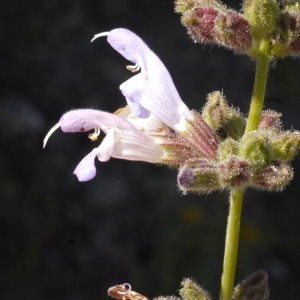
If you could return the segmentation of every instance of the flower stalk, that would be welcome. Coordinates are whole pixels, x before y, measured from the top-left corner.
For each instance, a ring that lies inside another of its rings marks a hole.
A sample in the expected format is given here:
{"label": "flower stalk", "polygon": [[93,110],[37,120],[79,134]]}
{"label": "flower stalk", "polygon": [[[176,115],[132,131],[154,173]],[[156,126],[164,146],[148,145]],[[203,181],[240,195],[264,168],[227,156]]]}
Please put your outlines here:
{"label": "flower stalk", "polygon": [[[244,189],[232,189],[230,196],[230,204],[226,235],[224,256],[223,265],[223,269],[221,281],[220,300],[228,300],[232,299],[233,290],[238,248],[241,214]],[[249,132],[257,130],[258,128],[262,113],[266,87],[267,78],[270,61],[269,50],[270,52],[270,43],[266,40],[262,40],[258,49],[256,64],[256,69],[254,85],[251,101],[248,119],[246,127],[245,134]]]}
{"label": "flower stalk", "polygon": [[230,196],[230,204],[226,236],[224,257],[223,266],[223,272],[221,281],[221,285],[220,300],[227,300],[232,299],[232,295],[234,283],[235,272],[237,257],[240,225],[243,194],[243,189],[232,189]]}
{"label": "flower stalk", "polygon": [[260,44],[260,49],[261,53],[258,55],[256,65],[256,71],[253,92],[250,107],[248,119],[245,132],[247,133],[258,129],[258,127],[263,107],[265,92],[268,72],[270,60],[269,54],[270,42],[266,40],[262,40]]}

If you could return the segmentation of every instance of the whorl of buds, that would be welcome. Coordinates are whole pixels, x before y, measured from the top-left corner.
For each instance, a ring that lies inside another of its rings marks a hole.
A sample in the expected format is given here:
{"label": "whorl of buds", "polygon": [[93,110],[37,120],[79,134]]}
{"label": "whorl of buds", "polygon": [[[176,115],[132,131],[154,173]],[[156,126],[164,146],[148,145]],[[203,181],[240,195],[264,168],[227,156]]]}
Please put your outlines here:
{"label": "whorl of buds", "polygon": [[300,4],[299,0],[281,0],[281,4],[279,0],[245,0],[243,4],[241,12],[229,9],[220,2],[216,0],[175,0],[175,12],[182,14],[181,22],[187,29],[188,33],[195,42],[207,43],[224,47],[233,50],[235,53],[246,54],[252,57],[258,57],[263,54],[270,57],[276,56],[280,57],[289,56],[296,56],[300,55]]}
{"label": "whorl of buds", "polygon": [[[202,111],[202,119],[198,114],[193,123],[188,123],[187,128],[189,132],[181,133],[181,145],[178,149],[184,153],[188,153],[188,145],[192,146],[189,156],[180,160],[180,170],[178,176],[178,186],[185,192],[208,193],[215,190],[252,187],[272,191],[280,191],[289,183],[293,176],[293,171],[289,164],[296,154],[300,146],[300,131],[283,131],[279,113],[269,110],[263,112],[261,118],[258,130],[243,134],[245,127],[245,120],[238,110],[228,106],[222,93],[215,92],[208,95],[207,102]],[[211,148],[213,155],[208,155],[211,151],[203,151]]]}
{"label": "whorl of buds", "polygon": [[228,9],[217,1],[211,1],[207,0],[201,1],[191,1],[177,0],[175,6],[175,10],[182,14],[182,24],[187,27],[189,33],[194,41],[198,42],[214,44],[228,48],[238,53],[244,53],[251,47],[251,41],[250,28],[247,20],[240,14],[233,10]]}

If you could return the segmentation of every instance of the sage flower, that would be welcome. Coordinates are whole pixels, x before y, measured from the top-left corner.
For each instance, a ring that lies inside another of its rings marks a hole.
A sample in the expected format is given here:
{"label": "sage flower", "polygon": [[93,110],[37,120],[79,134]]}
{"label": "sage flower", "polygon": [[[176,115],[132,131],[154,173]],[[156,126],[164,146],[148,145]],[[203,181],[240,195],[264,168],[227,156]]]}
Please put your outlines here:
{"label": "sage flower", "polygon": [[[128,106],[119,110],[113,114],[93,109],[83,109],[73,110],[64,114],[58,123],[49,131],[44,140],[44,148],[51,134],[61,126],[62,132],[83,132],[95,129],[88,137],[96,141],[101,129],[106,135],[99,147],[95,148],[79,163],[74,172],[80,181],[88,181],[96,176],[96,170],[94,161],[96,157],[102,162],[107,161],[112,157],[130,160],[167,164],[179,167],[182,163],[197,151],[206,157],[214,157],[216,150],[216,142],[209,127],[200,116],[190,110],[181,99],[175,87],[169,72],[161,61],[136,34],[126,29],[120,28],[95,35],[92,41],[101,36],[107,36],[107,40],[114,49],[135,65],[126,67],[131,71],[139,73],[120,85],[120,90],[126,99]],[[207,141],[201,144],[204,137]],[[190,143],[191,147],[187,147]]]}

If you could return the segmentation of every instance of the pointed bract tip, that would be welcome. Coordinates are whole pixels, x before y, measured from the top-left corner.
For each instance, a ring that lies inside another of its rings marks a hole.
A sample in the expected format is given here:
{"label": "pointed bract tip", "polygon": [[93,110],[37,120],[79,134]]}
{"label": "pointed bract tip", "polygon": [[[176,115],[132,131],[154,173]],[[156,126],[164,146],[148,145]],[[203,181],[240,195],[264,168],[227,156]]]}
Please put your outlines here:
{"label": "pointed bract tip", "polygon": [[43,147],[44,149],[49,138],[55,130],[59,128],[61,126],[61,122],[59,122],[54,126],[52,127],[45,137],[43,141]]}
{"label": "pointed bract tip", "polygon": [[109,32],[101,32],[103,33],[99,33],[95,35],[94,36],[91,41],[92,42],[96,39],[103,36],[108,36],[109,34]]}

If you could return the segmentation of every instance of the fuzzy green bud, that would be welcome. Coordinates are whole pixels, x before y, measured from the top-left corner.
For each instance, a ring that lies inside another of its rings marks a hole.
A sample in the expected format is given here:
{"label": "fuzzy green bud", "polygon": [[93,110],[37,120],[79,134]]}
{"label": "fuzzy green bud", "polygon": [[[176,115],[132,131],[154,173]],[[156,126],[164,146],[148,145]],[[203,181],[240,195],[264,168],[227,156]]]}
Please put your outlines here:
{"label": "fuzzy green bud", "polygon": [[189,279],[184,279],[182,283],[182,289],[180,290],[180,294],[183,298],[185,300],[210,300],[211,298],[208,292],[198,285],[191,280]]}
{"label": "fuzzy green bud", "polygon": [[205,122],[215,131],[216,131],[225,123],[228,107],[226,100],[223,95],[220,91],[216,91],[207,95],[207,101],[202,111],[202,116]]}
{"label": "fuzzy green bud", "polygon": [[240,143],[239,148],[239,156],[243,159],[247,161],[252,168],[256,169],[270,162],[271,158],[271,149],[269,140],[264,132],[254,131],[255,132],[250,132],[245,135]]}
{"label": "fuzzy green bud", "polygon": [[219,2],[215,0],[178,0],[176,1],[175,2],[175,12],[183,14],[195,8],[202,7],[211,7],[218,10],[222,11],[226,11],[226,7]]}
{"label": "fuzzy green bud", "polygon": [[239,140],[243,135],[245,130],[246,124],[244,117],[243,117],[239,111],[231,107],[227,111],[226,121],[225,122],[222,127],[227,134],[227,136],[232,138],[235,140]]}
{"label": "fuzzy green bud", "polygon": [[247,0],[244,2],[243,9],[245,18],[248,20],[250,27],[251,32],[253,37],[259,39],[266,38],[272,34],[277,21],[279,12],[279,8],[276,0]]}
{"label": "fuzzy green bud", "polygon": [[272,156],[273,159],[285,162],[292,160],[296,154],[300,146],[300,132],[298,131],[287,131],[282,134],[277,136],[276,138],[272,140],[271,145],[273,151]]}
{"label": "fuzzy green bud", "polygon": [[300,5],[299,0],[282,0],[283,5],[284,7],[284,11],[295,12],[296,12],[300,11]]}
{"label": "fuzzy green bud", "polygon": [[185,192],[189,191],[193,191],[201,193],[208,193],[212,191],[220,188],[219,181],[218,171],[217,167],[213,162],[203,159],[196,162],[190,162],[183,166],[180,170],[177,178],[179,187]]}
{"label": "fuzzy green bud", "polygon": [[268,276],[266,272],[262,271],[258,271],[248,277],[236,286],[234,290],[234,295],[233,300],[267,300],[269,295],[268,280]]}
{"label": "fuzzy green bud", "polygon": [[210,127],[215,131],[218,136],[220,140],[230,137],[236,140],[240,139],[244,133],[245,127],[245,120],[241,113],[237,110],[229,106],[225,98],[221,92],[216,91],[207,95],[207,102],[202,111],[203,118]]}
{"label": "fuzzy green bud", "polygon": [[219,144],[217,157],[220,162],[227,160],[229,157],[238,155],[238,142],[237,142],[231,138],[228,138],[223,141],[223,142]]}

